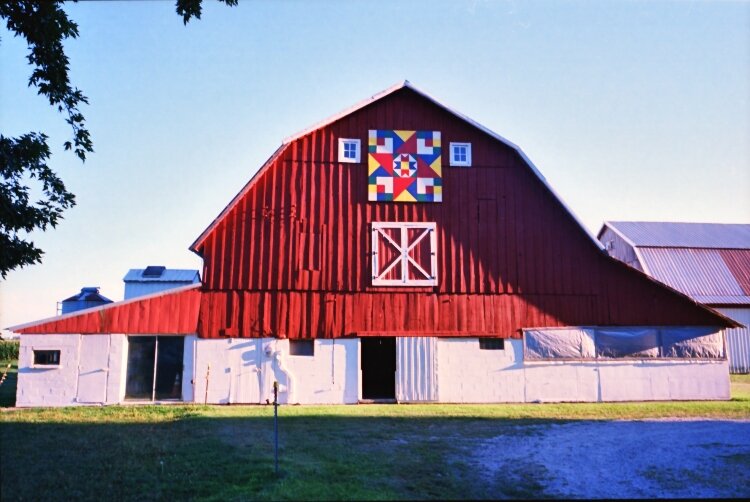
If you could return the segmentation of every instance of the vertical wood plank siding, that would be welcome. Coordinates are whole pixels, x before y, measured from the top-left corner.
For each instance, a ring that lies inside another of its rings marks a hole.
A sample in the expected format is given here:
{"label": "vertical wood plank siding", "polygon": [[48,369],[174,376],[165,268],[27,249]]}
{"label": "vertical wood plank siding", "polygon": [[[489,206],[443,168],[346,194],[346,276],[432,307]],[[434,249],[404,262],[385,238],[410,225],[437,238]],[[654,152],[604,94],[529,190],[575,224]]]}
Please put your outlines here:
{"label": "vertical wood plank siding", "polygon": [[[231,208],[195,250],[204,258],[204,292],[201,302],[200,336],[277,336],[293,338],[345,336],[364,331],[443,332],[474,332],[503,337],[517,336],[523,327],[602,324],[609,325],[718,325],[717,317],[604,255],[589,239],[584,230],[572,219],[517,152],[406,88],[290,143],[259,174],[248,191]],[[367,145],[369,129],[441,130],[443,151],[443,203],[379,203],[367,201]],[[370,286],[370,222],[437,222],[439,286],[397,289]],[[336,147],[338,137],[361,139],[362,164],[338,163]],[[448,167],[450,141],[471,142],[473,167],[467,168]]]}
{"label": "vertical wood plank siding", "polygon": [[83,310],[36,323],[15,331],[21,334],[66,334],[137,333],[160,334],[190,334],[195,333],[201,306],[201,291],[197,284],[193,287],[173,290],[121,302],[112,303],[101,307]]}

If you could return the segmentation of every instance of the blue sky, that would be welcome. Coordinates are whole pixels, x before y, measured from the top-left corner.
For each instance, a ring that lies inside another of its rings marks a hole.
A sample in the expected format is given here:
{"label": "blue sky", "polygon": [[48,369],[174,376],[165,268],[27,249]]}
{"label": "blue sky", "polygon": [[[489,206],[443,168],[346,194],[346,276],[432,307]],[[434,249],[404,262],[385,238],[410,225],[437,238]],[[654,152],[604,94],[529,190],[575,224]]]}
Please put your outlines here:
{"label": "blue sky", "polygon": [[84,165],[60,146],[71,135],[63,119],[27,86],[26,46],[0,27],[0,129],[5,136],[44,130],[53,146],[52,164],[79,202],[56,229],[32,237],[46,253],[43,264],[11,272],[0,286],[0,327],[55,315],[55,303],[89,285],[101,286],[101,292],[113,300],[121,299],[126,270],[157,263],[176,268],[201,268],[200,259],[187,248],[286,137],[404,79],[519,145],[588,228],[595,233],[604,220],[750,222],[750,2],[529,1],[361,2],[325,1],[263,2],[241,0],[234,9],[206,0],[203,18],[184,27],[171,2],[110,2],[71,4],[64,8],[80,26],[80,38],[66,43],[73,81],[91,100],[83,110],[97,150]]}

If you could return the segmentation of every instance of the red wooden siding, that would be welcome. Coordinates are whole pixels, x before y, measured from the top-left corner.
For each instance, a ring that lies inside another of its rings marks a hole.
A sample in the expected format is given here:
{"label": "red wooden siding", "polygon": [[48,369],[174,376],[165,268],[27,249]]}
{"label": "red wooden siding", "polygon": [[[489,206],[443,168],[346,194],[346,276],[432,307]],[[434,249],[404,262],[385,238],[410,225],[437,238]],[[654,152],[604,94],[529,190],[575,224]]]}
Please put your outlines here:
{"label": "red wooden siding", "polygon": [[589,325],[630,326],[635,325],[691,325],[722,326],[729,322],[684,296],[673,292],[622,264],[602,255],[599,267],[612,267],[614,283],[602,285],[604,292],[596,295],[484,294],[443,294],[421,291],[417,288],[388,288],[382,293],[353,293],[286,291],[208,291],[203,293],[199,336],[214,339],[221,336],[302,338],[332,338],[383,333],[410,335],[477,336],[521,337],[520,328]]}
{"label": "red wooden siding", "polygon": [[12,328],[15,332],[23,334],[86,334],[109,333],[134,334],[196,334],[201,302],[199,284],[123,302],[118,302],[57,317],[18,327]]}
{"label": "red wooden siding", "polygon": [[[253,187],[196,249],[205,258],[204,281],[209,290],[300,290],[350,292],[370,290],[370,223],[377,221],[412,221],[437,222],[438,236],[439,293],[595,293],[596,278],[584,278],[569,266],[573,256],[587,255],[591,259],[599,253],[576,222],[570,218],[514,150],[406,89],[291,143],[256,180]],[[367,159],[360,164],[337,163],[337,137],[360,138],[366,146],[368,130],[377,128],[432,129],[443,132],[443,203],[374,203],[367,200]],[[303,235],[319,234],[322,263],[318,273],[295,273],[311,250],[303,246]],[[447,145],[452,141],[472,142],[473,168],[449,168]]]}
{"label": "red wooden siding", "polygon": [[[335,337],[377,332],[457,335],[475,333],[507,337],[518,336],[520,328],[540,326],[591,325],[722,325],[728,321],[606,256],[567,212],[516,151],[406,87],[339,120],[302,136],[283,147],[213,228],[197,241],[195,249],[204,259],[204,293],[199,334],[204,337],[230,336]],[[381,203],[367,201],[367,133],[372,129],[441,130],[443,150],[443,203]],[[438,287],[387,288],[371,285],[371,222],[437,222]],[[363,147],[361,164],[337,163],[337,145],[339,137],[361,139]],[[472,168],[448,167],[450,141],[472,143]]]}

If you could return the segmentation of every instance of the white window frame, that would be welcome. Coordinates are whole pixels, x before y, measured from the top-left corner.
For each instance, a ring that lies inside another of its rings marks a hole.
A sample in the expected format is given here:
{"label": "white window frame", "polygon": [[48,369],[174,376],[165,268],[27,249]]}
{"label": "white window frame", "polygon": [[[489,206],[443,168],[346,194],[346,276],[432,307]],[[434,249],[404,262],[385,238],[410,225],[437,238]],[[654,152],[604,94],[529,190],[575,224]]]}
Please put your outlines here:
{"label": "white window frame", "polygon": [[[339,138],[338,141],[338,161],[344,163],[361,163],[361,139]],[[350,158],[345,156],[345,145],[355,145],[355,158]]]}
{"label": "white window frame", "polygon": [[[438,281],[436,223],[432,222],[407,223],[403,222],[373,222],[371,226],[372,280],[372,286],[438,286]],[[430,271],[426,270],[409,255],[410,251],[425,239],[429,239],[431,257],[430,262]],[[382,271],[378,252],[381,238],[385,240],[387,245],[394,247],[400,255],[400,258],[395,260]],[[409,262],[413,264],[423,275],[424,279],[408,279]],[[399,265],[401,270],[400,279],[384,279],[383,277]],[[419,233],[413,241],[409,242],[408,233],[410,229],[420,229],[424,231]],[[398,242],[383,230],[387,229],[399,229]]]}
{"label": "white window frame", "polygon": [[[471,143],[461,142],[450,142],[450,166],[465,167],[470,167],[472,164]],[[466,147],[466,160],[462,161],[457,160],[455,156],[455,147]]]}

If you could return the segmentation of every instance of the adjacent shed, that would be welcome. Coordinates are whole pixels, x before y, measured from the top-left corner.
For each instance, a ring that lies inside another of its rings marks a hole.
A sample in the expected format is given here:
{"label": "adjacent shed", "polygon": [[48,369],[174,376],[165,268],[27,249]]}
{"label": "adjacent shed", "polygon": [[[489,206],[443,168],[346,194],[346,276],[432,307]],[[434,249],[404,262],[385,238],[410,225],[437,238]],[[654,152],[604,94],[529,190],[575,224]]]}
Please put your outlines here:
{"label": "adjacent shed", "polygon": [[748,374],[750,367],[750,224],[679,223],[675,222],[620,222],[605,222],[598,235],[610,255],[646,273],[660,281],[719,311],[744,326],[725,330],[731,372]]}

